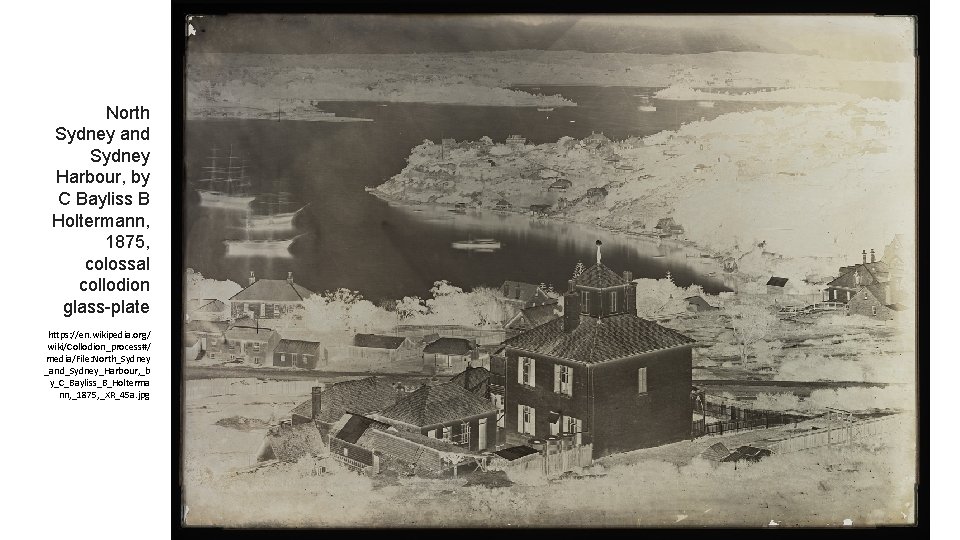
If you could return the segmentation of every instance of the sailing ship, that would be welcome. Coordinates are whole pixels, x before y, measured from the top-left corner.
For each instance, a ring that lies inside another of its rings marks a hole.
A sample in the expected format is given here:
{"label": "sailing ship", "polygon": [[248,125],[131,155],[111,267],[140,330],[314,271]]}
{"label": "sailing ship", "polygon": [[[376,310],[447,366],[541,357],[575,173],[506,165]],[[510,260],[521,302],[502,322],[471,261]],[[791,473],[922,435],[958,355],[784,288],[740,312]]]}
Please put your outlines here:
{"label": "sailing ship", "polygon": [[210,165],[203,168],[209,176],[196,181],[201,187],[196,190],[200,196],[201,206],[229,209],[245,210],[256,197],[249,194],[250,182],[246,174],[245,164],[239,156],[234,156],[232,144],[229,155],[225,157],[226,165],[221,163],[217,148],[213,148],[210,157]]}
{"label": "sailing ship", "polygon": [[226,257],[290,257],[289,248],[294,238],[283,240],[227,240],[223,242],[227,247]]}
{"label": "sailing ship", "polygon": [[293,203],[290,199],[290,192],[278,192],[280,193],[261,195],[254,206],[259,206],[263,213],[249,215],[246,220],[246,229],[254,231],[285,231],[294,229],[293,220],[299,209],[291,210]]}

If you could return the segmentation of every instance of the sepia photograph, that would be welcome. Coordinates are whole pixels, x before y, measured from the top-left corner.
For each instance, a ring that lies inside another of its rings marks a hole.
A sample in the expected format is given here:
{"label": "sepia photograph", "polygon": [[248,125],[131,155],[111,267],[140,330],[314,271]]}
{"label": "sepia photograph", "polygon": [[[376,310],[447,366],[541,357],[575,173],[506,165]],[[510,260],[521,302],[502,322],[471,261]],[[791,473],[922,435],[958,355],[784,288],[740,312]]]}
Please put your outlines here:
{"label": "sepia photograph", "polygon": [[916,525],[918,469],[917,71],[915,19],[906,15],[344,14],[196,13],[183,20],[185,48],[182,186],[183,324],[180,475],[183,525],[239,528],[558,527],[867,527]]}

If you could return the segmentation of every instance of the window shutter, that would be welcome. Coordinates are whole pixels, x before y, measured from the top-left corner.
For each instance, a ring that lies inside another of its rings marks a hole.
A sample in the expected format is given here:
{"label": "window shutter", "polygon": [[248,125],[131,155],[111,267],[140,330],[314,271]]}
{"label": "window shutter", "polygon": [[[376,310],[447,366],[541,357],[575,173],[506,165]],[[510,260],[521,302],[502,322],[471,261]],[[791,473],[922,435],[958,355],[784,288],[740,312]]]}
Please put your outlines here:
{"label": "window shutter", "polygon": [[535,412],[535,408],[530,407],[530,418],[529,433],[534,436],[536,436],[536,431]]}
{"label": "window shutter", "polygon": [[526,427],[524,423],[524,405],[518,404],[518,412],[517,433],[525,433]]}
{"label": "window shutter", "polygon": [[517,380],[518,384],[523,384],[524,357],[518,357]]}
{"label": "window shutter", "polygon": [[554,364],[554,392],[558,394],[561,390],[561,377],[560,373],[561,367],[559,364]]}
{"label": "window shutter", "polygon": [[568,367],[567,370],[567,392],[566,390],[567,395],[572,396],[573,392],[573,379],[574,371],[572,367]]}
{"label": "window shutter", "polygon": [[535,374],[536,373],[535,366],[535,359],[531,358],[529,361],[530,376],[529,377],[530,382],[530,386],[536,387]]}

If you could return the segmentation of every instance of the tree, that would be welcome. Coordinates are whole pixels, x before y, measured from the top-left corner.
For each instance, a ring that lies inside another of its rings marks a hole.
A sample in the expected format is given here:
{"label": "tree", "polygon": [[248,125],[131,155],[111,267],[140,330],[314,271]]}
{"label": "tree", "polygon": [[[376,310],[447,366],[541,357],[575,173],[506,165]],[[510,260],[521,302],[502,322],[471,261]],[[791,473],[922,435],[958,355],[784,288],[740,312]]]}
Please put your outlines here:
{"label": "tree", "polygon": [[575,267],[573,275],[573,279],[577,279],[585,270],[585,266],[582,262],[578,262]]}
{"label": "tree", "polygon": [[725,315],[732,330],[736,344],[740,352],[741,361],[746,361],[748,349],[754,344],[763,341],[774,329],[778,321],[777,317],[764,307],[756,305],[738,305],[725,309]]}

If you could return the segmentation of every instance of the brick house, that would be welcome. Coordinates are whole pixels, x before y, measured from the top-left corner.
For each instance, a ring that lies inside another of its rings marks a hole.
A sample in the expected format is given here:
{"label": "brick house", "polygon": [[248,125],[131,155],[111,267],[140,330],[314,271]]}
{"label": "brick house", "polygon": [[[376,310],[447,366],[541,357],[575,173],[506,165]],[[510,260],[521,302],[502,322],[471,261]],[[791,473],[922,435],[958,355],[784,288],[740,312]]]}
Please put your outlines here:
{"label": "brick house", "polygon": [[636,292],[630,271],[619,275],[600,263],[598,247],[598,263],[569,283],[569,292],[564,295],[564,316],[505,340],[506,373],[505,410],[505,430],[507,442],[522,444],[531,438],[567,434],[577,444],[592,444],[595,457],[663,444],[689,438],[693,407],[689,397],[691,385],[693,339],[637,316],[634,305]]}
{"label": "brick house", "polygon": [[862,263],[839,268],[839,277],[827,283],[823,293],[823,301],[847,303],[860,288],[889,281],[890,277],[890,269],[885,262],[876,260],[874,249],[870,253],[870,262],[867,261],[867,253],[865,249],[862,253]]}
{"label": "brick house", "polygon": [[290,412],[293,425],[310,422],[314,422],[326,441],[330,427],[348,412],[365,414],[391,406],[405,393],[384,380],[376,377],[366,377],[366,378],[339,382],[328,386],[319,386],[313,387],[310,399],[302,402]]}
{"label": "brick house", "polygon": [[326,365],[328,360],[327,350],[320,343],[311,341],[281,339],[278,343],[273,353],[272,362],[272,366],[283,367],[298,367],[308,369],[315,369],[318,365]]}
{"label": "brick house", "polygon": [[231,298],[230,303],[231,317],[235,319],[241,318],[262,319],[276,319],[281,317],[285,314],[303,308],[303,301],[313,295],[313,292],[293,282],[292,272],[288,272],[287,280],[263,279],[257,279],[252,271],[249,278],[249,285]]}
{"label": "brick house", "polygon": [[491,402],[456,384],[445,383],[431,386],[425,385],[401,398],[395,404],[369,416],[375,420],[389,424],[399,430],[427,436],[434,439],[440,439],[471,450],[481,451],[493,448],[496,443],[496,425],[497,409]]}
{"label": "brick house", "polygon": [[273,358],[273,353],[280,340],[279,334],[271,329],[250,325],[234,324],[224,332],[225,341],[224,356],[229,360],[236,360],[257,365],[263,365]]}

